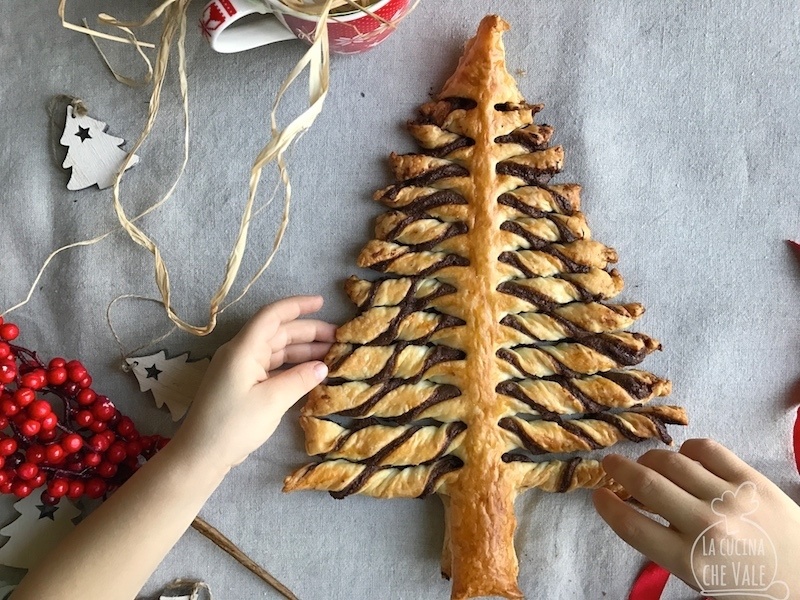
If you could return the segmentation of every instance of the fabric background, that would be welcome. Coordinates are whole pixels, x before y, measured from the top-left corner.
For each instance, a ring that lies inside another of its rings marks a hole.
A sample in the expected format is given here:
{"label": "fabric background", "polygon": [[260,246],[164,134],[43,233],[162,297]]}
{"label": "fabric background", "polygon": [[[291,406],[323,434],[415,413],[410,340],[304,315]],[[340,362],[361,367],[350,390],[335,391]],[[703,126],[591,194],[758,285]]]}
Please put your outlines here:
{"label": "fabric background", "polygon": [[[201,340],[178,334],[151,349],[209,355],[262,304],[293,293],[321,293],[328,299],[321,316],[339,322],[354,314],[341,289],[380,209],[369,200],[373,190],[390,182],[385,156],[414,148],[401,126],[453,70],[459,51],[486,12],[500,12],[513,26],[505,37],[509,65],[528,100],[547,104],[539,120],[553,125],[567,156],[561,180],[584,185],[584,208],[595,237],[617,249],[627,286],[620,299],[643,302],[649,310],[638,328],[661,340],[665,349],[643,365],[674,380],[672,402],[686,405],[692,420],[686,431],[672,429],[678,443],[687,437],[710,436],[731,447],[797,499],[800,491],[791,463],[789,390],[800,374],[800,275],[782,240],[800,235],[797,191],[800,154],[798,104],[800,14],[793,0],[586,2],[575,0],[425,0],[386,43],[363,56],[333,58],[331,92],[321,117],[291,153],[294,201],[287,239],[272,267],[244,301],[225,313],[215,334]],[[281,494],[281,478],[306,460],[295,408],[269,442],[229,475],[201,514],[305,600],[448,598],[449,584],[438,577],[443,514],[438,499],[383,501],[359,497],[336,502],[324,493]],[[0,307],[20,301],[46,255],[57,246],[96,235],[114,226],[110,190],[66,191],[67,174],[53,160],[46,108],[52,96],[65,92],[85,99],[93,117],[110,123],[110,132],[131,142],[142,129],[149,91],[116,84],[86,37],[61,29],[53,3],[1,0],[0,55],[2,70],[0,137]],[[198,324],[220,279],[245,199],[249,163],[266,140],[268,112],[280,81],[305,51],[302,42],[289,42],[236,55],[217,55],[207,47],[195,25],[203,3],[192,6],[188,52],[191,92],[191,161],[173,200],[143,222],[167,258],[178,312]],[[48,356],[81,357],[95,378],[95,387],[108,394],[147,431],[172,432],[173,424],[119,367],[119,355],[104,318],[107,304],[120,293],[155,295],[150,255],[119,233],[97,245],[61,255],[45,275],[31,303],[13,315],[25,344]],[[549,495],[529,491],[517,504],[521,587],[530,598],[623,598],[644,560],[616,538],[594,513],[587,494]],[[188,531],[152,577],[148,592],[179,576],[208,580],[218,599],[279,597],[195,532]],[[152,203],[169,185],[179,163],[181,137],[179,99],[173,71],[156,131],[122,188],[129,214]],[[128,349],[166,332],[168,323],[157,307],[130,301],[117,306],[113,319]],[[251,274],[269,250],[281,211],[278,199],[256,218],[243,274]],[[141,17],[156,3],[71,0],[68,17],[75,22],[103,11],[127,18]],[[105,43],[112,60],[129,74],[141,71],[129,50]],[[697,597],[674,579],[665,596],[671,600]],[[633,456],[651,446],[624,444],[618,450]],[[297,107],[304,101],[302,88],[287,103]],[[11,498],[1,498],[0,507],[11,518]]]}

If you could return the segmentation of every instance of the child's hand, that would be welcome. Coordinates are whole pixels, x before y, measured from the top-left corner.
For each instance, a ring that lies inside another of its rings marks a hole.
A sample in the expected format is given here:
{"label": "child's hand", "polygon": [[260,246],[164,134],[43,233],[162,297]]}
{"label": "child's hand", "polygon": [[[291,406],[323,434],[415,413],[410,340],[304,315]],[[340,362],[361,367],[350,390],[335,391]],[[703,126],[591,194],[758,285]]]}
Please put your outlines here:
{"label": "child's hand", "polygon": [[[599,514],[624,541],[696,589],[697,584],[690,565],[692,546],[702,532],[711,525],[720,521],[722,517],[712,511],[711,503],[726,491],[735,492],[743,482],[751,482],[755,487],[754,499],[749,508],[756,510],[746,517],[760,526],[775,546],[778,570],[775,579],[786,582],[793,598],[800,593],[800,575],[796,565],[800,552],[800,508],[774,484],[720,444],[708,439],[693,439],[685,442],[678,452],[663,450],[650,450],[634,462],[618,455],[608,455],[603,462],[604,469],[634,498],[669,522],[668,528],[628,505],[607,489],[596,490],[592,499]],[[771,558],[751,557],[760,564],[775,562]],[[741,562],[745,563],[750,558],[742,555]]]}
{"label": "child's hand", "polygon": [[[208,461],[209,466],[226,471],[243,460],[271,436],[284,413],[300,398],[321,382],[327,376],[327,368],[321,360],[334,340],[335,326],[318,320],[299,320],[299,316],[319,310],[324,302],[318,295],[285,299],[262,308],[233,339],[218,349],[211,362],[184,423],[170,443]],[[274,371],[286,363],[303,363],[284,371]]]}

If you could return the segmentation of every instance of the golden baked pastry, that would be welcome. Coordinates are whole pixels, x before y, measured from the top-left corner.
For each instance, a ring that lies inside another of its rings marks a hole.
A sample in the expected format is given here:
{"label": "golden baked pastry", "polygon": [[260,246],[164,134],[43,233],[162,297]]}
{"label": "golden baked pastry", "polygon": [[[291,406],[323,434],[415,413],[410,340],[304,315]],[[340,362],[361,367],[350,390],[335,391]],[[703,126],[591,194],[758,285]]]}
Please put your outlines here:
{"label": "golden baked pastry", "polygon": [[516,525],[513,500],[522,489],[537,488],[551,492],[606,486],[616,489],[597,460],[563,454],[591,451],[625,440],[659,439],[671,443],[665,424],[687,424],[681,407],[645,405],[650,399],[670,393],[670,383],[650,373],[630,368],[661,346],[647,335],[625,331],[644,313],[642,305],[610,302],[623,288],[622,276],[608,265],[618,259],[615,251],[592,239],[580,206],[579,185],[548,183],[562,167],[563,149],[547,145],[553,129],[533,122],[541,106],[526,104],[506,68],[501,35],[508,25],[497,16],[487,16],[468,45],[456,71],[435,101],[424,105],[409,129],[424,150],[420,154],[391,155],[396,183],[376,193],[376,199],[392,209],[378,219],[375,237],[361,252],[357,264],[389,275],[374,282],[351,277],[345,288],[360,313],[338,329],[337,340],[326,359],[330,369],[328,381],[313,391],[300,416],[309,454],[318,458],[286,479],[285,490],[328,490],[335,499],[358,493],[383,498],[441,495],[446,507],[446,536],[442,561],[442,574],[452,578],[452,599],[494,595],[521,599],[513,538]]}

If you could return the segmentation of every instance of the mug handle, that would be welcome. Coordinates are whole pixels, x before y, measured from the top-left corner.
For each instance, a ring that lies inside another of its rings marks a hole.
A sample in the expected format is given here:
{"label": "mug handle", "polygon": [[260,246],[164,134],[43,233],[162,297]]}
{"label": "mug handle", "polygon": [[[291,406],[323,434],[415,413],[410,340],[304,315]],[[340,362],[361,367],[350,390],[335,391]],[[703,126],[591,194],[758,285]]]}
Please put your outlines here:
{"label": "mug handle", "polygon": [[[204,8],[200,22],[201,31],[213,50],[222,53],[234,53],[281,41],[296,39],[295,35],[281,24],[266,3],[255,0],[212,0]],[[228,28],[242,18],[256,13],[271,16],[239,25],[228,30]]]}

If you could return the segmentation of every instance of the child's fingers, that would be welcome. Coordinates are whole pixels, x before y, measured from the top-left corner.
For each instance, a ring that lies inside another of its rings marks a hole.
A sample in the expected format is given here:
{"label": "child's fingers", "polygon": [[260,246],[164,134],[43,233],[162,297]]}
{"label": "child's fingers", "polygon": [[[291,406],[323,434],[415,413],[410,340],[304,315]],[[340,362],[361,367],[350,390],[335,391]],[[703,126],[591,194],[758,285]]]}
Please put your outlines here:
{"label": "child's fingers", "polygon": [[317,361],[312,361],[301,364],[280,373],[258,384],[258,388],[264,391],[264,396],[282,413],[287,410],[302,397],[324,380],[327,375],[328,369],[324,363]]}
{"label": "child's fingers", "polygon": [[730,489],[730,485],[690,458],[678,452],[661,449],[654,449],[648,451],[638,459],[639,463],[661,474],[697,498],[709,501],[719,496],[725,491]]}
{"label": "child's fingers", "polygon": [[285,363],[294,364],[315,360],[321,360],[326,354],[331,347],[331,343],[325,342],[311,342],[291,345],[273,354],[270,361],[269,368],[270,371],[279,368]]}
{"label": "child's fingers", "polygon": [[602,462],[604,468],[611,477],[636,499],[648,508],[666,519],[680,531],[688,532],[701,531],[707,524],[700,514],[700,509],[706,505],[659,473],[645,466],[618,455],[612,454],[605,457]]}
{"label": "child's fingers", "polygon": [[277,351],[283,347],[301,343],[320,342],[335,342],[336,325],[331,324],[320,320],[312,319],[298,319],[281,325],[272,340],[272,345],[273,351]]}
{"label": "child's fingers", "polygon": [[736,484],[759,477],[758,473],[731,451],[715,441],[708,439],[690,439],[683,443],[680,449],[680,453],[693,460],[697,461],[710,472],[726,481]]}
{"label": "child's fingers", "polygon": [[593,503],[599,515],[614,531],[625,542],[651,559],[668,567],[676,564],[676,554],[682,547],[680,535],[675,531],[656,522],[636,510],[618,498],[614,493],[607,489],[599,489],[594,492],[592,496]]}
{"label": "child's fingers", "polygon": [[242,329],[237,336],[243,346],[256,351],[261,351],[265,346],[269,348],[268,342],[276,332],[281,325],[297,318],[302,315],[315,312],[321,308],[323,304],[322,296],[296,296],[281,300],[261,308],[248,322]]}

